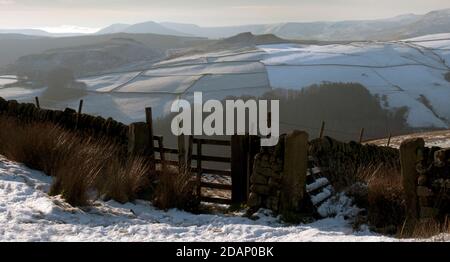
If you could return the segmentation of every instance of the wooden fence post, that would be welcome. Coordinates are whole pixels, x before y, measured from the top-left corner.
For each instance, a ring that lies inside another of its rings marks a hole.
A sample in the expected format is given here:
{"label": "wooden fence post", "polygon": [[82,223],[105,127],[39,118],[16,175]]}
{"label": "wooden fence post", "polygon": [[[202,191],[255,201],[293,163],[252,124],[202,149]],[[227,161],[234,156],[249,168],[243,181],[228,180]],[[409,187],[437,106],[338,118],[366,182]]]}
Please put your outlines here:
{"label": "wooden fence post", "polygon": [[178,156],[179,170],[180,172],[184,172],[186,169],[186,159],[185,140],[185,136],[186,135],[182,134],[178,136]]}
{"label": "wooden fence post", "polygon": [[361,128],[360,133],[359,139],[359,143],[362,143],[365,129],[363,128]]}
{"label": "wooden fence post", "polygon": [[387,143],[387,147],[391,146],[390,145],[392,134],[393,133],[389,133],[389,135]]}
{"label": "wooden fence post", "polygon": [[35,97],[36,106],[39,110],[40,109],[40,105],[39,98],[37,97]]}
{"label": "wooden fence post", "polygon": [[156,167],[155,163],[155,159],[153,133],[152,113],[152,109],[151,107],[147,107],[146,109],[145,107],[146,119],[146,123],[148,127],[149,142],[147,146],[146,155],[148,155],[149,156],[151,161],[151,166],[150,166],[154,171]]}
{"label": "wooden fence post", "polygon": [[76,118],[75,129],[78,129],[80,116],[81,116],[83,105],[83,100],[81,99],[79,103],[78,112]]}
{"label": "wooden fence post", "polygon": [[320,129],[319,138],[322,139],[324,135],[325,125],[325,121],[322,121],[321,127]]}
{"label": "wooden fence post", "polygon": [[249,180],[247,155],[248,151],[248,137],[246,136],[233,135],[231,138],[231,164],[232,186],[232,203],[235,204],[246,202],[248,198],[249,185],[248,182]]}
{"label": "wooden fence post", "polygon": [[80,115],[82,112],[83,104],[83,100],[81,99],[79,103],[78,111],[78,115]]}

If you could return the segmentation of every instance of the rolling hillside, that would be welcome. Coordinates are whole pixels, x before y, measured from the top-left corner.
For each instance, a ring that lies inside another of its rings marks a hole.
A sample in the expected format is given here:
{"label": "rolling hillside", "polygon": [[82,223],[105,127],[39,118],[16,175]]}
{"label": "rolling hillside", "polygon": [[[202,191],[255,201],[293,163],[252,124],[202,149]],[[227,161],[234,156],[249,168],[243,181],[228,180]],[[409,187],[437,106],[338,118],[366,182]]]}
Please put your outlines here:
{"label": "rolling hillside", "polygon": [[325,82],[358,83],[365,87],[372,95],[378,97],[382,107],[393,111],[403,108],[407,109],[406,122],[413,129],[442,129],[450,127],[450,107],[447,102],[450,95],[450,82],[445,78],[449,71],[450,51],[450,34],[431,35],[398,41],[357,42],[316,45],[295,43],[271,36],[254,36],[250,34],[243,34],[219,41],[204,42],[202,52],[199,47],[195,52],[182,52],[177,56],[159,61],[138,70],[132,70],[128,65],[112,73],[83,77],[76,80],[86,85],[87,95],[72,100],[54,101],[45,88],[31,89],[17,87],[0,89],[0,95],[8,99],[18,99],[24,101],[32,101],[34,97],[46,94],[43,98],[44,105],[56,108],[61,108],[66,106],[77,107],[78,99],[85,99],[85,112],[114,118],[125,123],[144,120],[144,107],[151,106],[156,118],[169,113],[171,103],[177,98],[192,99],[192,94],[196,91],[202,91],[204,99],[223,99],[229,96],[241,96],[245,95],[258,96],[274,89],[301,90],[312,85]]}
{"label": "rolling hillside", "polygon": [[166,50],[174,48],[184,48],[193,46],[205,41],[205,39],[193,37],[184,37],[163,35],[147,34],[133,34],[117,33],[119,34],[97,35],[89,35],[70,37],[48,38],[50,37],[27,37],[22,35],[10,34],[4,35],[0,34],[0,69],[10,64],[14,63],[21,57],[29,55],[37,55],[49,50],[69,48],[77,48],[83,46],[89,46],[98,45],[112,40],[113,39],[131,39],[141,43],[147,47],[162,50]]}

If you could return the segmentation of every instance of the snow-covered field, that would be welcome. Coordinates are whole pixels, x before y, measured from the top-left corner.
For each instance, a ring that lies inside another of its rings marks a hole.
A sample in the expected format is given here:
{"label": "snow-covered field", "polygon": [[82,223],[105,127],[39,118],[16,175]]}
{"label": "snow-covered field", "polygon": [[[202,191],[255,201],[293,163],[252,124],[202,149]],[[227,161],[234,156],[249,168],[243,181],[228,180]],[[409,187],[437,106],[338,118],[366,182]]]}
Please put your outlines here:
{"label": "snow-covered field", "polygon": [[[450,148],[450,130],[446,130],[442,131],[438,131],[410,134],[401,136],[392,137],[390,142],[390,146],[395,148],[399,148],[402,142],[407,139],[419,137],[424,139],[426,146],[430,147],[435,146],[443,148]],[[383,146],[387,145],[388,138],[384,138],[366,142],[368,143]]]}
{"label": "snow-covered field", "polygon": [[0,75],[0,88],[1,88],[5,85],[11,84],[17,82],[17,77],[13,75]]}
{"label": "snow-covered field", "polygon": [[[177,210],[171,210],[166,212],[155,209],[150,202],[138,201],[134,203],[122,204],[112,201],[107,202],[95,201],[92,207],[81,209],[72,207],[59,197],[51,197],[46,194],[52,179],[39,172],[31,170],[19,164],[11,162],[0,156],[0,241],[190,241],[347,241],[399,241],[396,239],[375,234],[366,229],[356,232],[352,228],[347,218],[353,216],[358,210],[346,196],[340,195],[334,200],[330,200],[320,207],[320,213],[338,215],[310,223],[293,226],[289,226],[282,223],[276,218],[271,216],[269,211],[261,210],[256,214],[260,218],[256,220],[240,217],[244,211],[231,214],[206,214],[196,215]],[[447,239],[447,236],[440,236],[438,240]]]}
{"label": "snow-covered field", "polygon": [[[171,103],[177,98],[191,99],[193,91],[202,91],[205,99],[212,98],[221,99],[231,95],[259,95],[273,88],[299,89],[326,81],[331,82],[357,82],[367,87],[370,92],[382,98],[382,105],[388,108],[396,108],[406,106],[409,110],[407,121],[413,127],[427,127],[446,128],[450,126],[450,106],[448,102],[450,95],[450,82],[444,79],[444,74],[450,71],[450,34],[438,34],[400,41],[382,42],[356,42],[349,44],[315,45],[281,44],[260,46],[253,50],[232,50],[183,56],[162,61],[142,71],[115,73],[78,79],[86,84],[89,91],[87,97],[82,97],[85,101],[85,112],[114,118],[125,123],[144,120],[144,107],[151,106],[156,116],[164,115],[169,111]],[[0,92],[0,96],[10,99],[29,101],[43,93],[42,89],[32,90],[21,88],[2,88]],[[78,99],[65,101],[42,101],[56,108],[71,107],[76,108],[78,103]],[[430,107],[424,99],[429,101]]]}

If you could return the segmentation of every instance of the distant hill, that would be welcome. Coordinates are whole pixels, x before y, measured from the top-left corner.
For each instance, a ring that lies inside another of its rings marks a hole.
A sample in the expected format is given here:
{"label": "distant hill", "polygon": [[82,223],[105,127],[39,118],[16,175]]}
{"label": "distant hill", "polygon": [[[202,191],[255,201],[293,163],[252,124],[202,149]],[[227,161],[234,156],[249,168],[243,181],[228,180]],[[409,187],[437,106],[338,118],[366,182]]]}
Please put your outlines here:
{"label": "distant hill", "polygon": [[117,23],[119,24],[114,24],[104,28],[97,32],[96,34],[112,34],[122,32],[128,27],[131,25],[127,24],[123,24]]}
{"label": "distant hill", "polygon": [[41,36],[29,35],[24,34],[6,33],[2,33],[4,34],[0,34],[0,40],[7,39],[11,40],[16,39],[35,39],[42,38]]}
{"label": "distant hill", "polygon": [[74,47],[68,47],[48,50],[40,54],[27,55],[20,57],[14,66],[18,75],[25,75],[34,80],[45,81],[49,73],[58,68],[64,68],[69,70],[76,75],[85,75],[108,70],[132,63],[143,61],[150,61],[165,58],[164,49],[159,47],[151,47],[142,43],[129,38],[113,38],[102,42]]}
{"label": "distant hill", "polygon": [[187,36],[191,35],[191,34],[165,27],[164,25],[159,24],[155,22],[150,21],[148,22],[140,23],[132,25],[124,24],[114,24],[98,31],[97,34],[106,34],[117,33],[122,32],[123,33],[144,34],[155,34],[168,35],[183,36]]}
{"label": "distant hill", "polygon": [[[282,38],[297,40],[335,41],[362,40],[395,40],[419,36],[429,34],[446,33],[450,33],[450,9],[444,9],[440,10],[432,11],[422,15],[410,14],[405,14],[390,18],[370,20],[356,20],[329,22],[325,21],[309,22],[293,22],[270,24],[257,24],[233,26],[209,27],[205,27],[193,24],[166,22],[159,23],[151,21],[134,24],[115,23],[100,30],[95,34],[105,35],[104,34],[124,33],[137,34],[157,34],[164,35],[204,37],[214,39],[220,39],[229,37],[246,32],[249,32],[256,35],[272,34]],[[79,35],[81,34],[55,34],[36,29],[26,29],[0,30],[0,34],[16,34],[51,37],[62,37]]]}
{"label": "distant hill", "polygon": [[3,35],[22,35],[29,36],[50,37],[67,37],[85,35],[81,33],[51,33],[43,30],[37,29],[0,29],[0,37]]}
{"label": "distant hill", "polygon": [[407,14],[385,19],[350,21],[324,22],[294,22],[271,24],[242,25],[238,26],[208,27],[203,27],[193,24],[189,24],[166,22],[158,24],[153,22],[144,23],[126,26],[120,26],[114,25],[101,30],[99,33],[110,32],[113,28],[115,32],[142,33],[155,33],[177,35],[188,35],[212,38],[216,39],[230,37],[240,33],[249,32],[256,34],[273,34],[279,37],[290,39],[305,40],[337,41],[356,40],[393,40],[418,36],[426,34],[445,33],[450,32],[450,9],[444,9],[442,10],[433,11],[423,15]]}
{"label": "distant hill", "polygon": [[47,37],[36,37],[11,34],[0,34],[0,68],[10,64],[14,64],[20,57],[35,54],[39,54],[48,50],[61,49],[72,49],[76,47],[88,47],[94,45],[100,45],[114,39],[121,38],[134,40],[146,47],[156,49],[160,52],[165,52],[170,49],[186,48],[210,41],[200,38],[150,34],[136,34],[116,33],[118,34],[98,35],[89,35],[70,37],[49,38]]}
{"label": "distant hill", "polygon": [[291,41],[289,40],[283,39],[276,36],[272,34],[256,35],[249,32],[244,32],[228,38],[218,40],[209,44],[206,48],[208,50],[234,49],[243,48],[254,48],[258,45],[270,44],[287,43]]}
{"label": "distant hill", "polygon": [[0,34],[18,34],[22,35],[39,36],[44,36],[49,37],[53,34],[47,32],[43,30],[35,29],[0,29]]}

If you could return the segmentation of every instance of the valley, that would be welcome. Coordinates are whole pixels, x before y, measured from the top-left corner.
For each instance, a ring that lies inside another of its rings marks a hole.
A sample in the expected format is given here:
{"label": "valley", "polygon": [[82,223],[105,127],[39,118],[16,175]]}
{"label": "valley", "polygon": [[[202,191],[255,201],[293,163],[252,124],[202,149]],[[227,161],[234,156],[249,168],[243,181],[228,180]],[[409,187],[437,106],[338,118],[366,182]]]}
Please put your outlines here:
{"label": "valley", "polygon": [[[228,39],[202,42],[184,48],[166,49],[166,53],[146,51],[145,42],[131,42],[143,48],[132,60],[133,53],[124,52],[120,44],[116,47],[103,46],[102,50],[109,50],[112,58],[125,57],[113,67],[106,56],[96,58],[91,51],[94,46],[71,48],[47,52],[42,55],[22,57],[17,64],[23,63],[22,68],[38,66],[47,61],[43,68],[52,68],[51,65],[62,64],[74,71],[73,80],[77,83],[76,88],[86,89],[86,94],[72,99],[58,100],[44,85],[33,88],[25,88],[17,86],[3,87],[0,91],[0,96],[10,99],[32,102],[35,96],[41,97],[44,105],[53,108],[76,107],[80,98],[85,101],[85,112],[117,119],[125,123],[144,120],[143,107],[151,106],[156,117],[163,117],[169,113],[171,103],[177,98],[192,100],[193,92],[203,92],[205,99],[212,98],[221,100],[231,96],[260,96],[274,90],[293,90],[300,91],[308,87],[325,83],[355,83],[360,84],[379,100],[380,106],[392,111],[403,109],[407,111],[405,115],[408,126],[415,130],[438,129],[448,128],[450,124],[450,108],[447,101],[450,96],[450,82],[444,77],[449,73],[450,49],[450,34],[431,35],[397,41],[359,41],[348,43],[303,44],[269,35],[260,36],[244,33]],[[73,53],[79,58],[81,53],[93,58],[77,62],[64,63],[67,54]],[[50,53],[54,58],[55,63],[47,60]],[[177,56],[167,54],[175,51],[177,49]],[[121,43],[129,40],[110,40]],[[11,80],[3,78],[8,85]]]}

